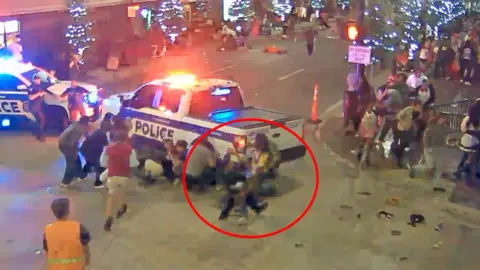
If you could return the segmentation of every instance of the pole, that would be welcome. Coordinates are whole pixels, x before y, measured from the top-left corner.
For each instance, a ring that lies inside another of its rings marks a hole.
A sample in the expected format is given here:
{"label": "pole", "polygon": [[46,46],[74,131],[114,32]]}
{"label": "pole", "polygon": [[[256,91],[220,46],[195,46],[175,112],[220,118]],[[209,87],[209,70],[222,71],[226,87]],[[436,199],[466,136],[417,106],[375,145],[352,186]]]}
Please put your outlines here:
{"label": "pole", "polygon": [[[365,0],[357,0],[356,16],[356,20],[357,24],[360,29],[365,29],[364,21],[365,17]],[[358,82],[360,77],[364,74],[365,70],[365,66],[362,64],[357,64],[357,80]],[[359,35],[357,42],[359,46],[363,45],[363,35],[364,31],[361,31],[362,35]]]}

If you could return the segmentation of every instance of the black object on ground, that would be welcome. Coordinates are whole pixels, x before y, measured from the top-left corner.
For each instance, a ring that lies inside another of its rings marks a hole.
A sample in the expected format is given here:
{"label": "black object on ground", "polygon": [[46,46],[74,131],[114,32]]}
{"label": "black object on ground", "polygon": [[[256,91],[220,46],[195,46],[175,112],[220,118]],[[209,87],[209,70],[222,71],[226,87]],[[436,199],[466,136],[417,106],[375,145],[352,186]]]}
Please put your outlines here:
{"label": "black object on ground", "polygon": [[298,248],[302,248],[305,246],[302,244],[295,244],[295,247]]}
{"label": "black object on ground", "polygon": [[385,211],[380,211],[377,213],[377,217],[379,218],[383,218],[382,217],[386,219],[390,220],[394,215]]}
{"label": "black object on ground", "polygon": [[402,234],[401,231],[397,230],[391,230],[391,235],[396,236],[398,236]]}
{"label": "black object on ground", "polygon": [[353,209],[353,207],[348,205],[340,205],[340,208],[343,209]]}
{"label": "black object on ground", "polygon": [[413,227],[416,227],[417,224],[420,224],[425,222],[425,217],[423,215],[419,214],[411,214],[410,217],[410,222],[406,223],[409,225]]}
{"label": "black object on ground", "polygon": [[367,196],[371,195],[371,193],[367,192],[359,192],[356,194]]}

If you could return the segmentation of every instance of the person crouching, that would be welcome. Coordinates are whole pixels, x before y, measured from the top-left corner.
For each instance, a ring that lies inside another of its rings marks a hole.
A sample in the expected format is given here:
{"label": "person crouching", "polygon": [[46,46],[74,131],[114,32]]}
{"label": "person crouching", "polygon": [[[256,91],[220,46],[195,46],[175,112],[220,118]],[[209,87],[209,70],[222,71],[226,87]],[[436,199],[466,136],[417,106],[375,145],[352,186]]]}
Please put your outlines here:
{"label": "person crouching", "polygon": [[116,216],[117,219],[123,216],[127,212],[126,191],[130,176],[130,158],[133,151],[131,144],[127,142],[128,138],[128,134],[125,132],[115,132],[113,138],[113,143],[106,148],[105,152],[107,159],[107,164],[108,176],[107,180],[108,196],[106,202],[106,209],[105,209],[107,218],[104,227],[104,231],[110,231],[113,223],[114,201],[118,209]]}

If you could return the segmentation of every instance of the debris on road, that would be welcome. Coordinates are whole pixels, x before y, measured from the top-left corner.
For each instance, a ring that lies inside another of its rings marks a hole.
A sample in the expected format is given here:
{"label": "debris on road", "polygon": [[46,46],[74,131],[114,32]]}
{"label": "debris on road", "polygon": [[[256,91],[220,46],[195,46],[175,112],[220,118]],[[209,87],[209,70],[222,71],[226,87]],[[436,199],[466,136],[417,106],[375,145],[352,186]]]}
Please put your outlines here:
{"label": "debris on road", "polygon": [[391,230],[391,235],[394,236],[398,236],[402,234],[401,231],[397,230]]}
{"label": "debris on road", "polygon": [[437,242],[434,246],[433,244],[433,248],[438,249],[443,243],[444,242],[441,241]]}
{"label": "debris on road", "polygon": [[356,194],[365,196],[369,196],[372,194],[368,192],[359,192]]}
{"label": "debris on road", "polygon": [[419,214],[411,214],[410,217],[410,222],[406,223],[409,225],[413,227],[416,227],[417,224],[421,224],[425,223],[425,217],[423,215]]}
{"label": "debris on road", "polygon": [[302,244],[295,244],[295,247],[298,248],[302,248],[305,246]]}
{"label": "debris on road", "polygon": [[340,205],[340,209],[353,209],[353,207],[348,205]]}
{"label": "debris on road", "polygon": [[380,211],[377,213],[377,217],[379,218],[383,218],[389,220],[392,218],[393,218],[394,215],[385,211]]}
{"label": "debris on road", "polygon": [[385,199],[385,204],[391,206],[398,206],[400,202],[399,203],[399,199],[395,197],[393,197]]}
{"label": "debris on road", "polygon": [[436,226],[438,227],[435,227],[435,231],[440,232],[443,230],[443,223],[441,223]]}
{"label": "debris on road", "polygon": [[361,214],[357,214],[357,219],[361,219],[362,215]]}
{"label": "debris on road", "polygon": [[402,261],[408,260],[408,258],[406,257],[401,257],[397,260]]}

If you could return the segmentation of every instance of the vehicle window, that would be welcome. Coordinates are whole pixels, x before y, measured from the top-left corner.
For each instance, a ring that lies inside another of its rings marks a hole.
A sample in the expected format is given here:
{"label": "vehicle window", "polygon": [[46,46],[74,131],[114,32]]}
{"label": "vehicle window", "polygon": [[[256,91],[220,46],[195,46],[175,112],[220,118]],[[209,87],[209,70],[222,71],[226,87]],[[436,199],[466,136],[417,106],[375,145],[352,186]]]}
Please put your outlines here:
{"label": "vehicle window", "polygon": [[161,96],[156,95],[159,100],[158,104],[158,108],[159,110],[174,113],[178,112],[182,99],[185,95],[185,91],[181,90],[171,89],[169,89],[162,92],[161,91]]}
{"label": "vehicle window", "polygon": [[12,75],[8,74],[0,74],[0,90],[4,90],[11,91],[17,90],[17,87],[24,85],[24,83],[18,78]]}
{"label": "vehicle window", "polygon": [[57,79],[52,75],[42,70],[35,68],[26,72],[22,73],[22,76],[27,80],[31,82],[33,81],[33,77],[36,76],[37,76],[41,79],[42,85],[43,85],[47,88],[57,82]]}
{"label": "vehicle window", "polygon": [[219,88],[220,91],[215,92],[215,89],[196,92],[193,94],[192,99],[191,106],[189,111],[189,115],[193,117],[200,118],[208,118],[210,114],[216,111],[224,110],[229,109],[240,109],[244,107],[244,103],[239,89],[238,87],[231,87],[229,88]]}
{"label": "vehicle window", "polygon": [[138,89],[137,89],[130,103],[130,107],[138,109],[143,108],[152,108],[152,107],[156,92],[160,90],[161,92],[162,88],[161,86],[153,85],[145,85]]}

